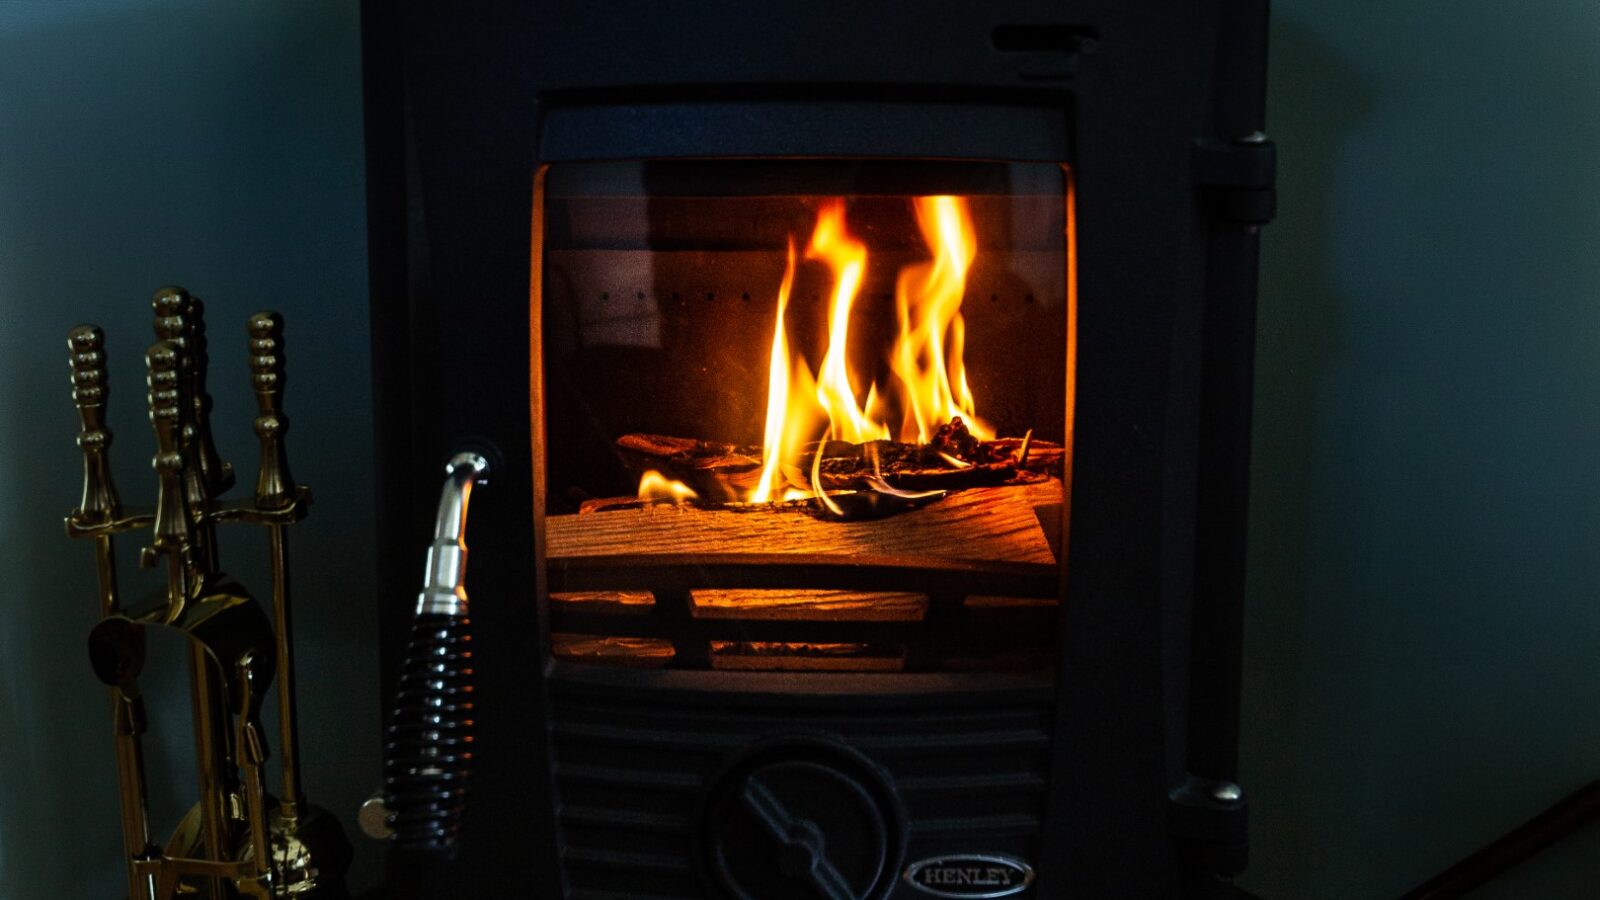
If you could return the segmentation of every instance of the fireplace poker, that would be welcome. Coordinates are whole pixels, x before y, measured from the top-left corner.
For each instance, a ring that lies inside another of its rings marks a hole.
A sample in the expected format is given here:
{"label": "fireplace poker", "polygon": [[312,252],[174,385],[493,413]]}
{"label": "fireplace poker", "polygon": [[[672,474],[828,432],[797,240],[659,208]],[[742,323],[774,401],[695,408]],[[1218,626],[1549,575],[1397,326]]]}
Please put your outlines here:
{"label": "fireplace poker", "polygon": [[[161,340],[152,345],[147,353],[150,416],[157,438],[158,451],[152,462],[159,480],[152,544],[141,553],[141,565],[154,566],[159,556],[166,556],[167,598],[164,621],[178,621],[190,599],[191,588],[197,588],[204,558],[212,553],[196,528],[190,502],[195,479],[186,477],[187,461],[182,441],[185,426],[183,352],[175,341]],[[231,849],[227,834],[228,792],[226,782],[229,734],[220,726],[227,713],[219,708],[216,680],[205,650],[196,642],[187,642],[197,761],[202,839],[208,859],[225,859]],[[210,876],[212,896],[222,896],[222,877]]]}
{"label": "fireplace poker", "polygon": [[[80,325],[71,330],[68,341],[72,371],[72,396],[82,424],[77,443],[84,456],[84,480],[81,504],[68,515],[68,534],[79,538],[92,528],[102,618],[121,612],[112,535],[122,513],[108,458],[113,436],[104,418],[109,389],[103,330],[93,325]],[[112,687],[109,692],[113,708],[114,747],[118,774],[120,811],[131,900],[152,900],[154,885],[147,880],[140,886],[134,872],[135,861],[151,854],[142,745],[147,719],[143,701],[137,692]]]}
{"label": "fireplace poker", "polygon": [[[255,492],[255,505],[262,510],[281,511],[295,504],[298,489],[290,473],[284,439],[290,422],[280,407],[285,380],[281,316],[274,312],[258,312],[250,317],[248,325],[252,386],[259,409],[253,426],[260,442],[260,460]],[[278,635],[277,658],[282,790],[279,812],[291,832],[299,819],[304,799],[298,761],[297,719],[294,702],[295,684],[293,665],[291,608],[288,593],[288,554],[284,523],[274,522],[268,525],[274,621]]]}

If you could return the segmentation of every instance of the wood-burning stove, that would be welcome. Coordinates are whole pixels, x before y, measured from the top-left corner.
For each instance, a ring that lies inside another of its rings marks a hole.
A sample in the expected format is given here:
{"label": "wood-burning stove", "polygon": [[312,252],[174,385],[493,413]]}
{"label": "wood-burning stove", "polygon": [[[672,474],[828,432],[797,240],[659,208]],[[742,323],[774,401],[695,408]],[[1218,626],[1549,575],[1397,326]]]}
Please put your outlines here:
{"label": "wood-burning stove", "polygon": [[368,4],[365,10],[374,346],[382,492],[385,682],[391,686],[409,618],[415,550],[426,545],[440,463],[463,447],[489,458],[494,483],[473,502],[474,769],[456,857],[390,852],[391,893],[592,898],[1222,897],[1244,861],[1244,797],[1233,781],[1256,230],[1271,214],[1272,147],[1260,134],[1265,3],[1221,1],[1135,9],[1099,0],[1077,4],[645,6]]}

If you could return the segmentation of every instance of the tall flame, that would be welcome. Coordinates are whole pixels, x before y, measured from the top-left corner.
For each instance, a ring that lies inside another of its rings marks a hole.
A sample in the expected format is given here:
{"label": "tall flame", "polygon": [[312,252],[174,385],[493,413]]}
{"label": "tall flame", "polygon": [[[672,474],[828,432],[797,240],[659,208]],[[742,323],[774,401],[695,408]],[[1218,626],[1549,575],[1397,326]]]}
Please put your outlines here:
{"label": "tall flame", "polygon": [[[905,412],[898,433],[901,441],[926,443],[937,428],[959,415],[976,438],[993,439],[994,431],[975,416],[975,404],[964,366],[965,325],[959,311],[978,244],[966,198],[950,196],[913,197],[914,216],[933,258],[901,269],[896,280],[895,300],[899,331],[888,359],[894,379],[885,389],[870,383],[865,404],[858,405],[850,377],[848,351],[850,316],[865,276],[868,248],[847,231],[843,198],[832,198],[822,204],[804,258],[823,262],[832,272],[833,286],[829,300],[827,348],[815,376],[803,357],[791,352],[785,322],[796,276],[798,248],[790,237],[786,267],[777,294],[776,314],[771,343],[760,478],[747,499],[754,504],[813,496],[786,483],[804,476],[785,476],[785,466],[798,466],[811,441],[835,439],[858,443],[890,437],[883,410],[896,406]],[[672,484],[652,471],[641,485],[641,495],[685,500],[686,486]],[[820,487],[820,452],[813,454],[811,483],[825,504],[834,505]]]}
{"label": "tall flame", "polygon": [[759,482],[749,498],[750,502],[763,503],[772,499],[783,479],[781,468],[785,426],[791,420],[789,395],[790,377],[790,358],[785,330],[785,316],[796,269],[796,250],[792,236],[788,245],[786,269],[778,293],[776,315],[769,366],[768,398],[763,441],[763,465]]}
{"label": "tall flame", "polygon": [[966,199],[949,196],[913,197],[913,205],[919,227],[934,256],[931,261],[905,267],[896,280],[896,304],[900,332],[891,358],[891,368],[900,381],[907,410],[900,434],[903,441],[928,442],[934,429],[960,415],[970,432],[980,439],[993,439],[993,430],[975,416],[975,404],[967,382],[963,359],[965,329],[960,310],[968,274],[978,246]]}
{"label": "tall flame", "polygon": [[889,437],[886,427],[871,420],[864,409],[857,406],[847,367],[848,330],[851,311],[863,277],[867,258],[866,247],[847,232],[844,201],[836,198],[821,206],[807,255],[807,259],[822,259],[834,272],[835,284],[830,303],[828,345],[817,381],[816,399],[827,412],[834,434],[838,439],[857,443]]}

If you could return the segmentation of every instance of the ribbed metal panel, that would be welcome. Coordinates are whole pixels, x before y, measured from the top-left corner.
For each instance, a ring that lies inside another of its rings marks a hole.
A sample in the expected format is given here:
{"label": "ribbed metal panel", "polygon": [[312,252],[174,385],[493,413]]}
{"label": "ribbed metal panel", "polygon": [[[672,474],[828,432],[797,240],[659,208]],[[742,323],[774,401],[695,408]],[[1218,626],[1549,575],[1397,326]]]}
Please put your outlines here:
{"label": "ribbed metal panel", "polygon": [[996,852],[1035,860],[1039,845],[1051,728],[1049,707],[1046,701],[908,709],[903,697],[885,698],[881,708],[858,697],[849,710],[792,708],[772,710],[709,701],[709,697],[669,699],[638,688],[624,696],[558,692],[552,699],[551,729],[564,870],[569,897],[578,900],[696,900],[709,896],[696,871],[693,833],[703,792],[723,767],[751,743],[781,735],[829,735],[859,750],[890,774],[908,818],[907,860],[957,853]]}

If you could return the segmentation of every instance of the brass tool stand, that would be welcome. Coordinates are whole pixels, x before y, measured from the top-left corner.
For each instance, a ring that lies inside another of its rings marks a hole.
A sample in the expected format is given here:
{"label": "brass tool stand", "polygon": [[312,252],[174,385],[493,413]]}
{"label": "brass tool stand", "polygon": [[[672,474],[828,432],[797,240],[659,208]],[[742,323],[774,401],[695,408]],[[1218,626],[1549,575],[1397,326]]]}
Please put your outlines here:
{"label": "brass tool stand", "polygon": [[[285,528],[306,516],[311,493],[290,478],[284,444],[282,326],[276,313],[258,313],[249,322],[252,383],[257,399],[261,458],[255,494],[248,502],[216,499],[234,483],[233,471],[217,454],[209,428],[211,401],[205,387],[207,359],[202,303],[180,288],[161,288],[152,299],[158,340],[147,352],[150,416],[156,437],[157,502],[154,509],[124,509],[113,484],[107,454],[112,439],[105,420],[107,381],[103,333],[95,326],[78,326],[69,334],[74,402],[82,419],[78,441],[85,467],[83,499],[65,520],[69,536],[95,541],[101,619],[89,636],[91,665],[110,690],[130,900],[167,900],[172,897],[251,898],[315,897],[342,891],[351,848],[334,818],[304,802],[298,766]],[[162,849],[151,841],[141,737],[146,729],[145,707],[138,686],[148,627],[170,628],[186,636],[199,798]],[[273,618],[219,567],[217,525],[230,521],[266,526],[271,555]],[[139,555],[142,567],[164,567],[166,586],[129,609],[120,596],[114,557],[115,536],[149,527],[151,542]],[[282,800],[268,794],[265,770],[268,752],[259,712],[276,668],[281,729]]]}

